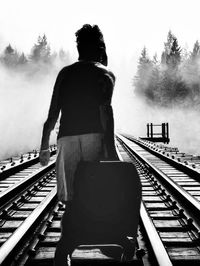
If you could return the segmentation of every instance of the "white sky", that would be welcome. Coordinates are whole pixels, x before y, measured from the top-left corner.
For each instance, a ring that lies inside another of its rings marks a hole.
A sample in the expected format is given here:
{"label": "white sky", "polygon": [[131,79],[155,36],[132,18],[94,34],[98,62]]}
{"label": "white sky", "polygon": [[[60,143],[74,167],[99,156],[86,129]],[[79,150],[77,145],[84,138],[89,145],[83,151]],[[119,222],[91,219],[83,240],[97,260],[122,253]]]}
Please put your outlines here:
{"label": "white sky", "polygon": [[169,29],[177,36],[179,43],[182,47],[187,43],[190,50],[191,50],[195,41],[200,39],[200,19],[199,10],[200,4],[199,0],[101,0],[4,0],[0,0],[0,49],[2,49],[9,43],[19,50],[29,53],[31,48],[36,41],[39,34],[45,33],[53,49],[57,50],[61,47],[67,50],[75,50],[75,41],[74,32],[81,27],[84,23],[98,24],[103,32],[107,47],[109,56],[114,58],[118,55],[122,56],[138,56],[145,44],[151,56],[156,52],[160,53],[163,48],[163,44],[166,40]]}
{"label": "white sky", "polygon": [[[196,150],[196,143],[200,143],[200,139],[190,139],[195,129],[200,133],[200,126],[196,128],[198,113],[192,120],[193,115],[188,114],[189,127],[182,133],[185,126],[185,112],[178,115],[177,111],[163,113],[159,110],[153,112],[148,106],[144,106],[133,94],[132,80],[135,73],[138,58],[145,45],[151,57],[157,52],[160,57],[169,29],[176,36],[181,47],[187,46],[191,51],[196,40],[200,40],[200,0],[82,0],[0,0],[0,52],[10,43],[15,48],[28,54],[39,36],[45,33],[52,49],[57,51],[61,48],[68,50],[77,56],[75,38],[74,33],[86,23],[98,24],[104,35],[110,67],[117,76],[117,81],[114,92],[113,103],[116,126],[120,129],[139,136],[146,134],[146,123],[150,122],[157,123],[170,122],[170,134],[179,146],[179,141]],[[44,121],[44,115],[48,110],[52,88],[51,80],[46,84],[31,84],[9,76],[5,73],[0,74],[0,92],[5,98],[0,97],[0,113],[9,114],[0,121],[2,128],[7,130],[1,130],[4,134],[3,142],[7,150],[1,152],[6,154],[10,153],[28,150],[38,146],[40,139],[39,135]],[[16,146],[16,137],[24,140],[18,141],[19,146]],[[7,121],[16,121],[13,126]],[[193,119],[194,124],[190,125]],[[198,132],[195,136],[200,136]]]}

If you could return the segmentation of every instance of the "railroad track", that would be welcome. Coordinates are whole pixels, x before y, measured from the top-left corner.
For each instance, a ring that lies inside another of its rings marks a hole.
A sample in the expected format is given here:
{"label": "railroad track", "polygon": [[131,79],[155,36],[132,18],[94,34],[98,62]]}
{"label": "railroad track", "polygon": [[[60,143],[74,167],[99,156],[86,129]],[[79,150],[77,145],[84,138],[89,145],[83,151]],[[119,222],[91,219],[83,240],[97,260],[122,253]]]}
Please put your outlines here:
{"label": "railroad track", "polygon": [[[177,159],[184,156],[177,149],[158,146],[147,142],[142,142],[135,140],[120,135],[116,135],[116,142],[119,158],[122,160],[134,163],[138,170],[142,184],[142,191],[143,201],[141,205],[140,222],[138,229],[137,245],[137,251],[132,260],[133,265],[160,265],[164,266],[175,265],[198,265],[200,261],[199,220],[198,175],[199,177],[198,167],[193,166],[194,162],[190,163],[185,163],[185,159]],[[4,202],[3,206],[0,210],[0,264],[5,265],[53,265],[53,260],[56,244],[60,236],[60,223],[62,215],[66,206],[56,201],[56,189],[55,170],[52,163],[52,169],[45,168],[34,182],[24,189],[20,189],[20,194],[14,197],[8,202]],[[98,247],[94,246],[89,250],[82,247],[75,250],[73,254],[72,265],[105,265],[109,262],[112,265],[116,265],[116,261],[101,253]],[[192,181],[191,172],[196,180]],[[159,153],[159,157],[155,157],[155,153]],[[176,162],[178,166],[175,170],[175,166]]]}
{"label": "railroad track", "polygon": [[[126,137],[117,135],[117,144],[123,160],[133,162],[137,167],[142,183],[142,198],[143,202],[141,210],[141,222],[152,249],[154,255],[154,259],[161,265],[200,265],[200,224],[199,220],[200,216],[200,200],[199,196],[200,190],[200,175],[197,167],[191,166],[188,167],[189,163],[185,163],[186,160],[179,160],[180,154],[177,149],[173,149],[163,147],[161,148],[154,144],[141,141],[128,136]],[[192,158],[186,155],[187,160]],[[147,232],[153,231],[152,235]],[[177,153],[177,158],[173,155]],[[147,225],[151,226],[151,230]],[[168,153],[166,156],[166,149]]]}
{"label": "railroad track", "polygon": [[43,173],[47,171],[46,169],[50,169],[55,162],[56,146],[54,145],[50,147],[51,154],[50,163],[48,167],[41,167],[39,160],[39,152],[35,150],[26,154],[22,155],[19,157],[11,158],[0,162],[0,207],[11,198],[14,193],[20,193],[21,190],[27,187]]}
{"label": "railroad track", "polygon": [[48,208],[51,204],[52,201],[56,199],[56,191],[55,160],[56,146],[51,146],[51,156],[49,165],[44,167],[39,164],[39,153],[35,151],[29,153],[22,156],[3,161],[1,162],[0,185],[0,265],[9,265],[13,259],[13,255],[21,245],[26,235],[30,235],[37,220],[42,216],[43,210]]}
{"label": "railroad track", "polygon": [[[25,169],[26,172],[31,172],[31,169],[40,168],[39,159],[39,151],[37,150],[32,150],[34,151],[23,154],[19,156],[12,157],[5,160],[0,161],[0,180],[2,180],[16,173],[20,176],[20,172]],[[50,150],[51,156],[52,156],[56,154],[56,145],[52,145],[50,146]],[[34,165],[34,168],[30,168],[30,171],[29,168],[31,166]],[[0,186],[0,188],[0,193],[2,190]]]}

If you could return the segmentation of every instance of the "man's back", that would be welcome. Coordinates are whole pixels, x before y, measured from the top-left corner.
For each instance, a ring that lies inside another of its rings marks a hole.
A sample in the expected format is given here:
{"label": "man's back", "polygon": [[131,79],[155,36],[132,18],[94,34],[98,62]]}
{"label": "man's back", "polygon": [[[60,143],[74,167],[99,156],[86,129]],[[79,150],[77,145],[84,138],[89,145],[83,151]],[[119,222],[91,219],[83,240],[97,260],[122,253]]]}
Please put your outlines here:
{"label": "man's back", "polygon": [[114,75],[105,68],[101,64],[92,62],[82,61],[84,62],[77,62],[71,65],[64,68],[60,73],[62,80],[60,87],[59,94],[61,109],[61,117],[60,126],[59,137],[70,135],[77,135],[91,133],[98,133],[102,132],[102,124],[101,126],[99,107],[111,98],[114,84]]}

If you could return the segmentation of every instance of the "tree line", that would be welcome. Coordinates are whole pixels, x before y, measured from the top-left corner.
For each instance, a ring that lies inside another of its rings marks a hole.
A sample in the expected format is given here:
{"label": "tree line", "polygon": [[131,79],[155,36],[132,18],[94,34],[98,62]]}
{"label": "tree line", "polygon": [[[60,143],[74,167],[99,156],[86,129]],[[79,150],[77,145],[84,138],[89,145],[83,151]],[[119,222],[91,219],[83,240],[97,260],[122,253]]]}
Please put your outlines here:
{"label": "tree line", "polygon": [[70,58],[69,52],[67,52],[62,49],[59,50],[59,52],[52,52],[45,33],[43,36],[39,36],[36,43],[33,46],[29,54],[27,55],[23,52],[19,52],[10,44],[7,45],[0,55],[0,64],[8,70],[11,71],[16,71],[20,72],[21,71],[24,73],[29,74],[30,77],[33,74],[43,73],[47,73],[51,70],[57,66],[61,67],[60,66],[69,64],[71,59]]}
{"label": "tree line", "polygon": [[179,106],[200,108],[200,44],[198,40],[194,43],[193,50],[189,52],[185,49],[181,48],[175,35],[170,30],[167,36],[167,40],[164,44],[164,49],[159,60],[156,54],[151,59],[148,55],[146,47],[143,48],[138,62],[136,76],[135,74],[133,84],[135,89],[135,93],[145,99],[150,104],[155,106],[156,105],[163,107],[174,107]]}

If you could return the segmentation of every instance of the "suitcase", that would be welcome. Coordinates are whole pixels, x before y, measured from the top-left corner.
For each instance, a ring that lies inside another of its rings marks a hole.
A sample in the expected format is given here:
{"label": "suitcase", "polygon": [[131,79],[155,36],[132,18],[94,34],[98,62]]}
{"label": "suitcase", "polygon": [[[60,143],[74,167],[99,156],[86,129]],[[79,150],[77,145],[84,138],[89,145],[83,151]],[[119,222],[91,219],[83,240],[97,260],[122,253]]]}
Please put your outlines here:
{"label": "suitcase", "polygon": [[141,183],[137,171],[132,163],[117,161],[104,161],[102,162],[81,162],[78,166],[76,173],[74,184],[74,197],[70,210],[65,212],[65,230],[66,238],[69,244],[71,252],[79,245],[103,244],[110,243],[120,245],[123,249],[124,253],[124,257],[133,256],[135,247],[134,241],[130,242],[128,237],[131,237],[132,240],[136,240],[137,230],[139,219],[139,213],[141,198]]}

